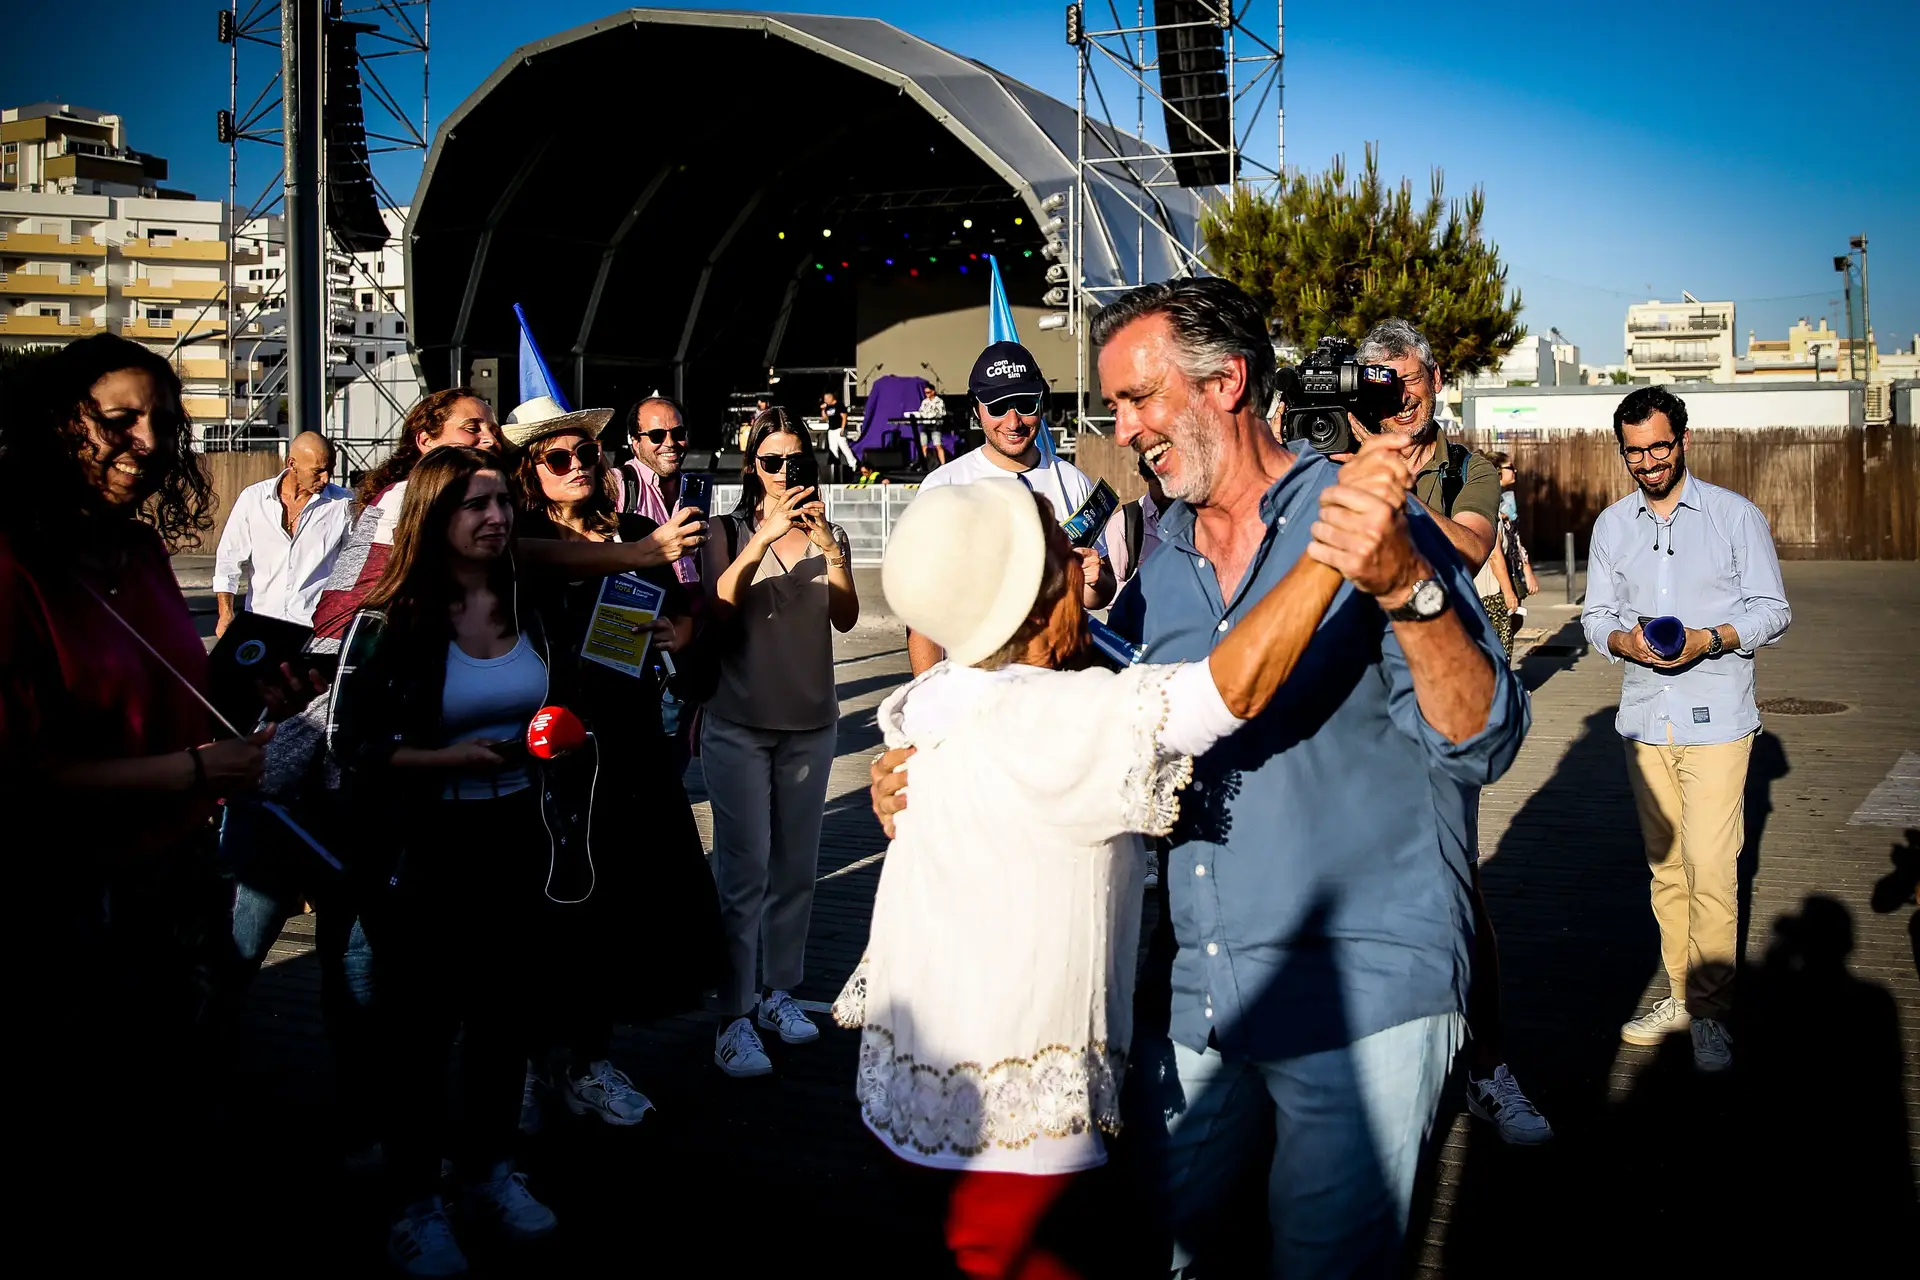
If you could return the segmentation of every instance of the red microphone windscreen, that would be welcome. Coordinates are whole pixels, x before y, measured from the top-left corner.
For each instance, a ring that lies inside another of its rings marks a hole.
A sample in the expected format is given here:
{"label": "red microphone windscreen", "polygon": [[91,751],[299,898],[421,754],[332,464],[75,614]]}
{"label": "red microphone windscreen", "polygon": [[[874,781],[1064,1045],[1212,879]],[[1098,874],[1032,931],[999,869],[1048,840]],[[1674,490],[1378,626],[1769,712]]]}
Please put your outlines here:
{"label": "red microphone windscreen", "polygon": [[582,746],[587,737],[584,725],[576,714],[563,706],[548,706],[537,712],[530,722],[527,734],[528,751],[535,757],[548,760],[556,758]]}

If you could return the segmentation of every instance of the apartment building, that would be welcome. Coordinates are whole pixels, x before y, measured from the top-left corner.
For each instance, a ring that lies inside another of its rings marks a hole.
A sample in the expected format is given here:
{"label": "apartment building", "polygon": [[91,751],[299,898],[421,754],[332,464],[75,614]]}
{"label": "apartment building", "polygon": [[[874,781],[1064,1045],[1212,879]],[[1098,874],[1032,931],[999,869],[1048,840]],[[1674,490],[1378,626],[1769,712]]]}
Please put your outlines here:
{"label": "apartment building", "polygon": [[1672,304],[1656,300],[1628,306],[1625,323],[1626,370],[1634,384],[1685,382],[1732,383],[1735,375],[1734,325],[1734,302],[1702,302],[1683,291],[1683,300]]}
{"label": "apartment building", "polygon": [[[346,437],[377,431],[384,435],[390,414],[377,424],[354,422],[356,407],[368,401],[363,395],[345,396],[345,389],[357,380],[393,380],[388,361],[408,355],[403,231],[408,211],[405,207],[381,211],[390,237],[381,249],[355,254],[333,251],[328,257],[328,422],[335,435]],[[256,367],[258,375],[253,382],[236,386],[238,417],[251,411],[257,421],[273,421],[285,389],[280,368],[285,358],[285,237],[283,220],[278,215],[248,221],[235,232],[235,251],[248,255],[247,265],[234,268],[237,285],[258,292],[257,302],[242,313],[236,337],[238,354]],[[416,392],[410,372],[391,396],[410,403]]]}
{"label": "apartment building", "polygon": [[41,103],[0,112],[0,284],[0,347],[52,345],[107,331],[141,342],[168,359],[182,375],[188,412],[198,425],[224,421],[231,410],[227,353],[229,302],[245,300],[244,289],[229,300],[224,204],[157,187],[166,174],[166,161],[128,149],[121,117],[64,104]]}

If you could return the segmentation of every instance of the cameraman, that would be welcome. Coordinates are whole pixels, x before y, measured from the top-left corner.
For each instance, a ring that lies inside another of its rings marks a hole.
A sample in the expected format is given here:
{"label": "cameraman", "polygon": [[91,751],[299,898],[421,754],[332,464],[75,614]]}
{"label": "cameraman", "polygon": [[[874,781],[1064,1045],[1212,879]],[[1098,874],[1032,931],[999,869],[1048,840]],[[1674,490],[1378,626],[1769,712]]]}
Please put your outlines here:
{"label": "cameraman", "polygon": [[[1376,324],[1363,339],[1355,356],[1360,363],[1387,366],[1398,374],[1405,388],[1401,412],[1374,425],[1349,418],[1361,443],[1381,432],[1398,432],[1414,439],[1405,460],[1414,476],[1413,493],[1461,555],[1470,572],[1477,572],[1493,550],[1500,499],[1500,471],[1487,459],[1474,454],[1460,443],[1443,440],[1434,413],[1442,378],[1428,341],[1410,322],[1395,317]],[[1341,462],[1352,455],[1336,455]]]}
{"label": "cameraman", "polygon": [[[1405,454],[1413,495],[1461,556],[1469,573],[1479,573],[1494,551],[1500,503],[1500,471],[1493,461],[1457,442],[1444,440],[1433,414],[1442,380],[1428,340],[1408,321],[1394,317],[1376,324],[1362,340],[1355,356],[1360,363],[1384,365],[1397,372],[1405,388],[1401,412],[1372,426],[1351,418],[1355,436],[1363,443],[1378,433],[1399,432],[1414,441]],[[1472,863],[1472,905],[1474,913],[1474,954],[1468,1004],[1470,1035],[1467,1098],[1471,1113],[1494,1124],[1505,1142],[1533,1146],[1552,1140],[1551,1126],[1519,1087],[1506,1064],[1498,945],[1482,895],[1477,856]],[[1478,788],[1472,786],[1468,812],[1477,842]],[[1334,455],[1339,462],[1353,455]]]}

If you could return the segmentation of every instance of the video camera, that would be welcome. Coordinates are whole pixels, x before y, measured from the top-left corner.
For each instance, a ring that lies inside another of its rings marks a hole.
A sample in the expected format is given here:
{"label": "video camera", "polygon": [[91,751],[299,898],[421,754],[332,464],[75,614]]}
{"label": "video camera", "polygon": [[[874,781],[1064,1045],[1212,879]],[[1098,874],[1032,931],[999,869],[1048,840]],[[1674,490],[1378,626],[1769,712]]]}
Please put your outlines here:
{"label": "video camera", "polygon": [[1348,340],[1331,335],[1325,338],[1295,367],[1282,367],[1278,372],[1279,391],[1285,406],[1282,435],[1285,440],[1303,439],[1322,454],[1351,453],[1359,448],[1348,419],[1348,413],[1370,427],[1402,411],[1404,386],[1397,372],[1385,365],[1360,364],[1355,357],[1356,349]]}

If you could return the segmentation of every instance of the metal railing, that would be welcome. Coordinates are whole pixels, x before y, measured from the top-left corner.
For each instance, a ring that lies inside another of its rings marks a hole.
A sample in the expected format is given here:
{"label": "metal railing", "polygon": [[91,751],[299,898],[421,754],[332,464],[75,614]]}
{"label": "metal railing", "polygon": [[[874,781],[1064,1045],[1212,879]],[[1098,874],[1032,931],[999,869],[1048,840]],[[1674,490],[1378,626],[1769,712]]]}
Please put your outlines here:
{"label": "metal railing", "polygon": [[1683,323],[1637,322],[1628,324],[1628,333],[1668,333],[1717,332],[1726,330],[1731,324],[1723,317],[1690,317]]}

